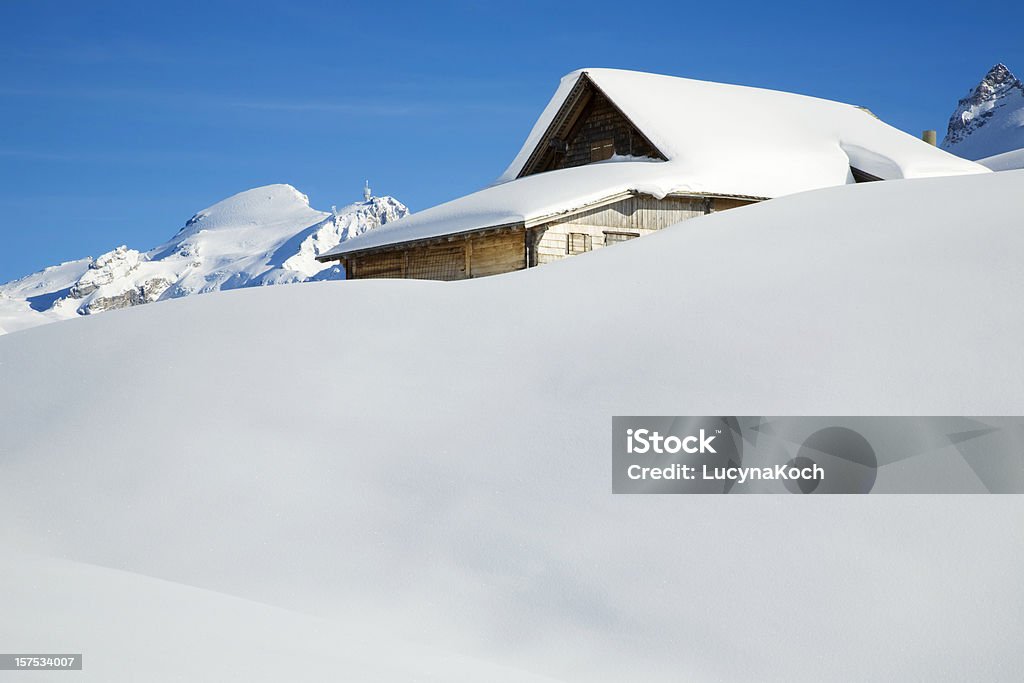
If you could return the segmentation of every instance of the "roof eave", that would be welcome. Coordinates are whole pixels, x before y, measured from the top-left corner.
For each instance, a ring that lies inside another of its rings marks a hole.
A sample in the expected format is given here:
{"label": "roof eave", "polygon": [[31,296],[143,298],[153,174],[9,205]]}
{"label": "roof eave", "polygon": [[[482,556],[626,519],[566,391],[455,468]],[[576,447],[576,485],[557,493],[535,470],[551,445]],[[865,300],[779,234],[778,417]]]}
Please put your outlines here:
{"label": "roof eave", "polygon": [[[634,196],[647,194],[636,190],[625,190],[573,208],[552,212],[524,220],[479,227],[428,237],[415,238],[375,245],[364,248],[347,249],[343,251],[333,251],[315,257],[318,262],[327,263],[358,255],[365,255],[383,251],[452,241],[461,237],[514,229],[531,229],[567,217],[595,209]],[[668,193],[665,197],[686,198],[709,198],[732,199],[754,202],[763,201],[769,197],[727,193],[694,192],[681,191]]]}
{"label": "roof eave", "polygon": [[465,230],[428,237],[415,238],[343,251],[334,251],[315,257],[318,262],[325,263],[355,256],[361,256],[383,251],[449,242],[461,237],[467,237],[477,234],[484,234],[499,231],[519,228],[525,230],[524,221],[519,221],[490,226],[478,227]]}

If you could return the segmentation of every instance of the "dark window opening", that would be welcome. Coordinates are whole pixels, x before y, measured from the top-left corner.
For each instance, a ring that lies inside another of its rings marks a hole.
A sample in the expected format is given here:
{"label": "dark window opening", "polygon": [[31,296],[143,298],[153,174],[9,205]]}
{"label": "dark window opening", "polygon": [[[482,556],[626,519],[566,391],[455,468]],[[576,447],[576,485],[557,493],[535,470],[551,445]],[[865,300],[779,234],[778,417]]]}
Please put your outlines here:
{"label": "dark window opening", "polygon": [[851,166],[850,169],[856,183],[873,182],[883,180],[882,178],[871,174]]}
{"label": "dark window opening", "polygon": [[590,235],[585,233],[577,233],[573,232],[568,234],[567,245],[567,253],[571,255],[582,253],[590,251],[592,247]]}

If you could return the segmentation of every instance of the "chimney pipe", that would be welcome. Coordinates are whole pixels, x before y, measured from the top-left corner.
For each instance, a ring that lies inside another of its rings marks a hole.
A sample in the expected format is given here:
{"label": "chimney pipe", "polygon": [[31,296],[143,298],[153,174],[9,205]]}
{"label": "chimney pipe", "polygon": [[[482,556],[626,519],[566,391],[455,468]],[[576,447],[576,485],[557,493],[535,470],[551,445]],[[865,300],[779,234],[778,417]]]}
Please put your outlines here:
{"label": "chimney pipe", "polygon": [[935,130],[924,130],[922,134],[922,140],[927,143],[933,146],[937,146],[937,135]]}

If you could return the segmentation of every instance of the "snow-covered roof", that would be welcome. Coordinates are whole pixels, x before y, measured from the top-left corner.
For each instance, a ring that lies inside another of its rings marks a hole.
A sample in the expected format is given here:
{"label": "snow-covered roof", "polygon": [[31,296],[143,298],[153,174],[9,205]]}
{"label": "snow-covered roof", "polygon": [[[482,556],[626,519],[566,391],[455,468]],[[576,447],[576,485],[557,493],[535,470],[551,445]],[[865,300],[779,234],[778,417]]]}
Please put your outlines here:
{"label": "snow-covered roof", "polygon": [[493,227],[542,222],[543,219],[590,206],[605,199],[632,191],[643,192],[660,198],[673,191],[682,192],[687,189],[679,183],[673,165],[651,160],[614,160],[527,176],[512,182],[498,184],[373,229],[357,237],[347,240],[319,258],[407,241],[427,239]]}
{"label": "snow-covered roof", "polygon": [[[572,211],[614,194],[633,191],[661,197],[672,193],[769,198],[853,182],[850,166],[883,179],[986,173],[988,169],[948,153],[888,125],[860,107],[791,93],[615,69],[584,69],[566,75],[516,157],[494,186],[424,211],[348,240],[323,256],[328,257],[388,245],[497,226],[528,222],[543,216]],[[580,78],[587,77],[668,160],[664,161],[623,159],[518,177]]]}

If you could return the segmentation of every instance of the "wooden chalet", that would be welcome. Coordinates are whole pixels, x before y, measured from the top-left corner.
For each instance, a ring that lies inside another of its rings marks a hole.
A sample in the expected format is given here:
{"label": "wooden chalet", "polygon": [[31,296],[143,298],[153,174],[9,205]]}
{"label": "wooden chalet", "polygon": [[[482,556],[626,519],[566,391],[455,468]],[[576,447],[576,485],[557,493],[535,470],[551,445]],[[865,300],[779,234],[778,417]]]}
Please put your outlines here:
{"label": "wooden chalet", "polygon": [[[947,173],[978,172],[955,158],[891,128],[856,107],[802,96],[656,75],[600,69],[577,72],[566,77],[512,165],[494,186],[367,232],[318,257],[322,262],[341,261],[348,279],[381,278],[460,280],[521,270],[627,241],[692,218],[801,190],[894,177],[911,177],[920,156],[930,168],[945,165]],[[847,128],[841,140],[828,140],[823,133]],[[792,172],[786,169],[794,160],[803,166]],[[820,130],[806,124],[808,120],[823,123]]]}

